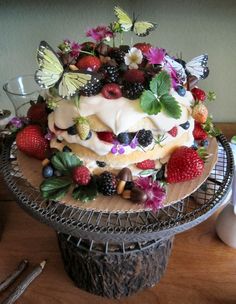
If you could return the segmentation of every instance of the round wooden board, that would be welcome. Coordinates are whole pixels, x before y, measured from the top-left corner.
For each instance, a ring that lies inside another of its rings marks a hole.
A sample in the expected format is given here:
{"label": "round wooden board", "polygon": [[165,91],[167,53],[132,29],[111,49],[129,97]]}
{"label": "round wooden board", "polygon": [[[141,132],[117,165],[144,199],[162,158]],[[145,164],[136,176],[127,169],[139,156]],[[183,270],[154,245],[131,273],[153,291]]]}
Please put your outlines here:
{"label": "round wooden board", "polygon": [[[191,181],[173,184],[169,184],[167,187],[167,196],[164,202],[164,206],[172,204],[188,196],[196,190],[207,178],[210,174],[217,160],[218,152],[218,146],[217,142],[215,138],[209,140],[209,145],[207,151],[211,155],[208,160],[205,164],[204,172],[201,176]],[[82,208],[89,210],[93,210],[107,212],[136,212],[144,210],[142,205],[135,204],[128,200],[126,200],[121,197],[117,195],[110,197],[100,195],[94,200],[88,203],[84,203],[77,201],[72,198],[71,193],[69,193],[59,202],[72,206]],[[33,158],[27,156],[19,151],[17,153],[17,159],[19,167],[23,175],[33,187],[38,188],[43,180],[42,173],[42,166],[41,162]]]}

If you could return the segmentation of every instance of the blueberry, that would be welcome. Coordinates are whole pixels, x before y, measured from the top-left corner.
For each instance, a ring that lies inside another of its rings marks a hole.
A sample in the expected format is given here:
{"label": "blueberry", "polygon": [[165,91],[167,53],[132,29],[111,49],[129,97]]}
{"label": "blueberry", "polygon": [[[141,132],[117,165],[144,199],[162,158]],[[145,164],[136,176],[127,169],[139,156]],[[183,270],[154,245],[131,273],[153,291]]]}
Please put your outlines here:
{"label": "blueberry", "polygon": [[186,92],[186,89],[182,86],[177,86],[176,90],[179,95],[181,96],[185,96]]}
{"label": "blueberry", "polygon": [[78,133],[77,130],[76,125],[74,125],[70,127],[67,129],[68,134],[71,135],[76,135]]}
{"label": "blueberry", "polygon": [[68,146],[64,146],[62,151],[65,152],[71,152],[72,151]]}
{"label": "blueberry", "polygon": [[190,123],[191,122],[187,121],[184,123],[179,125],[182,127],[182,128],[186,130],[189,129],[190,125]]}
{"label": "blueberry", "polygon": [[156,180],[163,180],[165,176],[164,177],[165,171],[165,165],[162,165],[162,166],[158,171],[156,174]]}
{"label": "blueberry", "polygon": [[43,177],[46,178],[52,177],[54,174],[54,170],[52,166],[50,165],[46,165],[48,166],[43,167],[42,172]]}
{"label": "blueberry", "polygon": [[193,149],[196,150],[198,149],[198,142],[194,140],[194,142],[192,146]]}
{"label": "blueberry", "polygon": [[130,139],[129,133],[123,132],[125,133],[122,133],[118,134],[117,138],[120,143],[122,144],[129,145],[131,140]]}
{"label": "blueberry", "polygon": [[96,161],[97,165],[100,167],[105,167],[106,165],[106,163],[101,161]]}
{"label": "blueberry", "polygon": [[204,141],[203,139],[200,143],[201,146],[207,148],[209,144],[209,142],[206,138]]}
{"label": "blueberry", "polygon": [[89,133],[85,140],[89,140],[92,136],[92,132],[90,130]]}

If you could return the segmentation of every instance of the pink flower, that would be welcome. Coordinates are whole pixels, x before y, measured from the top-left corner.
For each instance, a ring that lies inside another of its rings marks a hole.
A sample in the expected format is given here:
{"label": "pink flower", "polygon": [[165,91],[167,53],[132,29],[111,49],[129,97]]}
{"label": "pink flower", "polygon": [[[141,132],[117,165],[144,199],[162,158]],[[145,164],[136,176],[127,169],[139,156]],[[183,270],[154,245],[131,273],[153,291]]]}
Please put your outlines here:
{"label": "pink flower", "polygon": [[164,187],[160,185],[161,184],[157,181],[153,181],[152,177],[139,177],[139,178],[135,180],[135,185],[141,189],[144,190],[147,195],[148,198],[145,202],[145,207],[147,208],[151,208],[154,212],[163,207],[163,202],[166,197],[166,191]]}
{"label": "pink flower", "polygon": [[73,57],[78,57],[81,49],[81,44],[80,46],[77,42],[73,41],[71,44],[71,50],[70,55]]}
{"label": "pink flower", "polygon": [[86,32],[86,36],[89,37],[90,37],[96,41],[96,42],[100,42],[102,41],[110,38],[113,37],[113,32],[106,26],[98,26],[95,28],[91,28]]}
{"label": "pink flower", "polygon": [[148,52],[143,55],[145,55],[147,59],[150,64],[161,64],[162,66],[163,62],[166,52],[166,50],[162,48],[155,48],[151,47]]}

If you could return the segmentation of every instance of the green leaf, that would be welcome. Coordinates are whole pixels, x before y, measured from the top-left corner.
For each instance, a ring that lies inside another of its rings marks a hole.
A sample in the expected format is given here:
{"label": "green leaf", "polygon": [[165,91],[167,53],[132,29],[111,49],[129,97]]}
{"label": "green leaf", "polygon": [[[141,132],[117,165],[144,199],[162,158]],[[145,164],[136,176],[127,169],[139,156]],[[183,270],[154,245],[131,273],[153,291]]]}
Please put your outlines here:
{"label": "green leaf", "polygon": [[52,157],[51,161],[54,168],[60,172],[64,174],[69,174],[71,170],[71,169],[77,166],[81,166],[82,165],[82,161],[75,155],[71,153],[67,152],[58,152]]}
{"label": "green leaf", "polygon": [[175,98],[170,95],[166,95],[168,94],[164,95],[160,98],[160,102],[162,106],[163,111],[169,116],[174,118],[177,119],[181,117],[181,111],[182,113],[180,106],[176,100],[175,99]]}
{"label": "green leaf", "polygon": [[98,193],[97,189],[97,185],[95,179],[92,178],[92,179],[88,185],[84,186],[79,186],[74,189],[72,195],[74,199],[79,200],[85,203],[92,200],[96,197]]}
{"label": "green leaf", "polygon": [[161,110],[161,105],[160,103],[155,96],[150,90],[145,90],[142,94],[140,100],[140,105],[144,112],[150,114],[148,115],[158,114]]}
{"label": "green leaf", "polygon": [[150,85],[150,90],[159,97],[160,97],[166,94],[170,94],[169,93],[171,86],[171,82],[169,74],[165,71],[162,71],[151,80]]}
{"label": "green leaf", "polygon": [[72,183],[72,181],[70,178],[60,177],[54,177],[46,179],[41,183],[40,188],[43,198],[49,199],[53,199],[58,200],[64,197],[65,195],[68,191]]}
{"label": "green leaf", "polygon": [[231,138],[231,142],[232,144],[236,144],[236,135]]}
{"label": "green leaf", "polygon": [[144,170],[139,173],[139,176],[144,177],[145,177],[156,174],[157,170],[149,169],[145,170]]}

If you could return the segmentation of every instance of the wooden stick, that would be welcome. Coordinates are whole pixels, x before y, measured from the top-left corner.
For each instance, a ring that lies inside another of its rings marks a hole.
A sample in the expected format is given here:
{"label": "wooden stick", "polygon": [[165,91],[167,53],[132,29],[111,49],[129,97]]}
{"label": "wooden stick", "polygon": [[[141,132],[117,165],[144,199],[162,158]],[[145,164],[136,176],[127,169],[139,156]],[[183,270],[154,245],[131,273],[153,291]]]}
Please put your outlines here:
{"label": "wooden stick", "polygon": [[32,272],[26,276],[7,298],[3,300],[4,301],[0,304],[13,304],[24,292],[27,288],[34,280],[38,275],[40,275],[44,268],[46,263],[46,261],[44,260],[35,268],[34,268]]}
{"label": "wooden stick", "polygon": [[1,292],[7,289],[10,285],[14,283],[15,281],[26,268],[28,265],[28,260],[24,260],[20,262],[15,270],[4,280],[0,283],[0,292]]}

